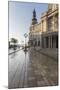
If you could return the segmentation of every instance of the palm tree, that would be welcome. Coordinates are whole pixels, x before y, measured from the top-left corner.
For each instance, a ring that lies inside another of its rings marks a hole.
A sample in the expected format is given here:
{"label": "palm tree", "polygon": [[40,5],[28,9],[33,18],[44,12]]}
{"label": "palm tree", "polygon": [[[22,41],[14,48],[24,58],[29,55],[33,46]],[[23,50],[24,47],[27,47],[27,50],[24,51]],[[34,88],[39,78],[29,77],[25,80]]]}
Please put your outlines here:
{"label": "palm tree", "polygon": [[13,38],[11,38],[11,41],[13,44],[14,51],[16,49],[16,45],[18,41],[17,39]]}

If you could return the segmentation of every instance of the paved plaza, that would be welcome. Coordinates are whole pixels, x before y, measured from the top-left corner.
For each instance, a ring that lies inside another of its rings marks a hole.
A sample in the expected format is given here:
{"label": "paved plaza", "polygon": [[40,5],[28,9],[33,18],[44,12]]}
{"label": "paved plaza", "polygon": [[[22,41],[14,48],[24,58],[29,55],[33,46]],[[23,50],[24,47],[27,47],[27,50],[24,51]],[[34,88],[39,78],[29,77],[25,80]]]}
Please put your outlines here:
{"label": "paved plaza", "polygon": [[28,50],[29,51],[25,53],[23,50],[21,50],[17,52],[10,55],[9,56],[9,78],[8,76],[9,80],[9,88],[22,88],[26,87],[24,88],[31,87],[35,87],[50,86],[54,86],[58,85],[58,60],[56,59],[52,59],[54,58],[47,56],[49,55],[45,55],[37,50],[36,50],[33,48],[32,48]]}

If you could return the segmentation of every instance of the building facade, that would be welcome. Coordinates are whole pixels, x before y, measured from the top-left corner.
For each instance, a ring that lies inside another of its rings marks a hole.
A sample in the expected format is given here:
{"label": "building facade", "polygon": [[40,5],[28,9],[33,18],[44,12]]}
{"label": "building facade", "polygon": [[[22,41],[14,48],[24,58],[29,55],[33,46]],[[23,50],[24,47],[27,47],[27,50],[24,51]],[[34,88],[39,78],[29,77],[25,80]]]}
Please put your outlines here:
{"label": "building facade", "polygon": [[58,48],[58,5],[56,4],[48,4],[48,10],[41,15],[40,21],[38,24],[36,17],[36,12],[34,8],[33,14],[32,23],[30,27],[29,36],[29,45],[32,46],[37,46],[35,47],[39,46],[41,48]]}

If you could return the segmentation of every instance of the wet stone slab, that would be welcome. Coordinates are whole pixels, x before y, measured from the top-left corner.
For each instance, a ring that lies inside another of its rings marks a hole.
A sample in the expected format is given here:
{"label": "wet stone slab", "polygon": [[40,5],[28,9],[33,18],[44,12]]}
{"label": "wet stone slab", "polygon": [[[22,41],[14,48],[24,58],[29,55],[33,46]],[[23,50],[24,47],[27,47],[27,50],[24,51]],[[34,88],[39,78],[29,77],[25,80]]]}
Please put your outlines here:
{"label": "wet stone slab", "polygon": [[[10,61],[9,66],[9,88],[20,88],[18,87],[23,88],[26,87],[24,88],[31,87],[36,87],[49,86],[53,86],[58,85],[58,65],[57,61],[52,59],[53,58],[49,58],[49,57],[42,54],[39,53],[41,52],[38,52],[32,49],[31,51],[28,51],[26,55],[25,55],[23,51],[19,51],[17,54],[16,53],[14,57],[13,55],[13,59],[10,55],[9,59],[9,63]],[[13,80],[12,78],[13,76]]]}

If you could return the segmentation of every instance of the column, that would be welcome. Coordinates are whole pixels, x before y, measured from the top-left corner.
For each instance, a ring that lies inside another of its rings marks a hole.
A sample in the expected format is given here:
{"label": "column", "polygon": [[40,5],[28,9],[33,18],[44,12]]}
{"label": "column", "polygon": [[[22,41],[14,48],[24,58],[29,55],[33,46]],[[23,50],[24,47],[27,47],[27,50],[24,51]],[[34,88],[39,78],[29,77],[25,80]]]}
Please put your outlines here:
{"label": "column", "polygon": [[46,17],[46,31],[48,31],[48,17]]}
{"label": "column", "polygon": [[36,38],[36,48],[38,45],[38,35]]}
{"label": "column", "polygon": [[43,38],[42,40],[43,37],[41,35],[40,42],[40,47],[43,48]]}
{"label": "column", "polygon": [[46,48],[46,37],[44,37],[44,48]]}
{"label": "column", "polygon": [[55,27],[55,16],[54,14],[52,21],[53,19],[53,30],[54,32],[56,28]]}
{"label": "column", "polygon": [[52,41],[52,35],[51,38],[51,48],[53,48],[52,45],[53,44]]}
{"label": "column", "polygon": [[42,38],[40,38],[40,48],[42,48]]}
{"label": "column", "polygon": [[49,36],[48,38],[49,44],[48,48],[51,48],[51,37]]}

